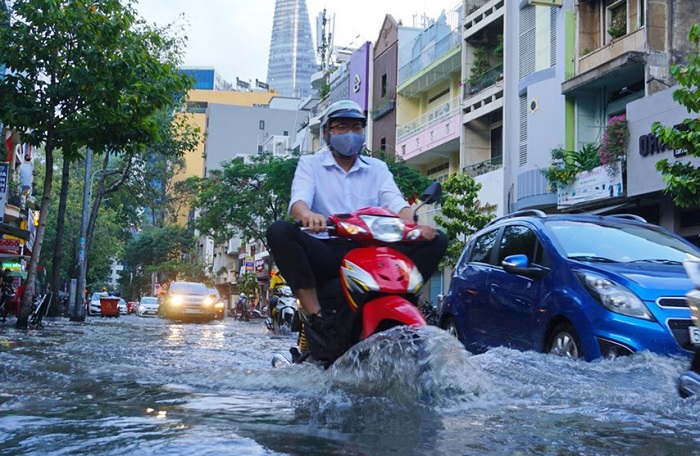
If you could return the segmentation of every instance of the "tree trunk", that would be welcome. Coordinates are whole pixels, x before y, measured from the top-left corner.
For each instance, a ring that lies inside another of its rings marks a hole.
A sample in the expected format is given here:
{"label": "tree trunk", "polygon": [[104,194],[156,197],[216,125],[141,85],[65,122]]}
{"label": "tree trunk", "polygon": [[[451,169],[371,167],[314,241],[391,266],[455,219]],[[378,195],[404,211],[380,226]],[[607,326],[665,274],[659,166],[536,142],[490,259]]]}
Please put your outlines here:
{"label": "tree trunk", "polygon": [[16,329],[27,329],[29,317],[31,311],[38,265],[44,236],[51,197],[51,193],[53,180],[53,142],[49,139],[46,144],[45,152],[46,154],[46,169],[43,192],[38,225],[30,259],[26,282],[27,283],[16,323]]}
{"label": "tree trunk", "polygon": [[65,214],[67,203],[67,196],[69,188],[70,164],[69,160],[64,158],[63,163],[61,188],[58,208],[56,234],[55,249],[52,262],[51,289],[53,293],[51,305],[50,309],[58,309],[59,301],[59,296],[58,292],[61,285],[61,267],[63,255],[63,236],[65,221]]}

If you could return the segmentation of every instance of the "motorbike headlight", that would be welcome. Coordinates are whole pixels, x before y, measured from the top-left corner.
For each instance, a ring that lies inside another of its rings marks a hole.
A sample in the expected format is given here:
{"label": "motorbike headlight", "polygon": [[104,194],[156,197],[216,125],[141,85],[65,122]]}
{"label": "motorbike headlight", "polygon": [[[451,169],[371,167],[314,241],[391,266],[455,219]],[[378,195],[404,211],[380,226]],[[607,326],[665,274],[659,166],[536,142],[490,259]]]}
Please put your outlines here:
{"label": "motorbike headlight", "polygon": [[403,240],[405,224],[403,220],[397,217],[387,217],[363,215],[361,218],[369,228],[374,238],[384,242],[397,242]]}
{"label": "motorbike headlight", "polygon": [[585,272],[581,272],[576,274],[587,290],[595,299],[612,312],[636,318],[648,320],[653,320],[653,317],[644,303],[631,291],[625,287],[611,280],[596,274]]}
{"label": "motorbike headlight", "polygon": [[170,300],[170,304],[176,306],[178,306],[182,304],[183,303],[183,299],[182,296],[178,295],[171,295]]}

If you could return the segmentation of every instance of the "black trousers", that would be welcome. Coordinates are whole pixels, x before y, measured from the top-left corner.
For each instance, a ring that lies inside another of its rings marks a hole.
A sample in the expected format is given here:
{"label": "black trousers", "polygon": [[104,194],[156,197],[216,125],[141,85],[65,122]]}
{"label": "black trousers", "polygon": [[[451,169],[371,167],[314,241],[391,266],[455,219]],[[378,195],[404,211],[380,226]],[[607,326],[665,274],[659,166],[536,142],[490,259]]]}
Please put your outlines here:
{"label": "black trousers", "polygon": [[[290,222],[278,220],[269,227],[266,233],[268,244],[276,264],[285,279],[294,292],[299,289],[315,288],[319,285],[339,277],[339,270],[343,257],[351,250],[360,246],[357,242],[339,238],[321,239],[309,235]],[[393,247],[405,254],[414,262],[425,280],[429,279],[436,269],[447,247],[447,236],[442,232],[438,230],[436,238],[430,241],[400,244],[393,245]]]}

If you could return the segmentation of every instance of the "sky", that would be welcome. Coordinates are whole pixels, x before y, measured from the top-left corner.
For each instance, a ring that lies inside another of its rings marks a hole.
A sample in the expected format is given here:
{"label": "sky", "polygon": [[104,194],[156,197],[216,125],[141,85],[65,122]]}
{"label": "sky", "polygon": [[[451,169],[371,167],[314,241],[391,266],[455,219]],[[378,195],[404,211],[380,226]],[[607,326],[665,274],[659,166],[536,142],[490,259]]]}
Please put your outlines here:
{"label": "sky", "polygon": [[[163,26],[176,22],[187,38],[184,66],[213,67],[222,78],[234,83],[237,77],[245,81],[266,80],[268,56],[275,4],[274,0],[137,0],[136,8],[140,16],[149,23]],[[390,14],[406,26],[422,26],[421,17],[437,18],[442,10],[449,11],[463,2],[457,0],[306,0],[315,45],[316,17],[325,8],[328,16],[335,15],[334,44],[338,46],[358,46],[367,41],[376,41],[386,13]]]}

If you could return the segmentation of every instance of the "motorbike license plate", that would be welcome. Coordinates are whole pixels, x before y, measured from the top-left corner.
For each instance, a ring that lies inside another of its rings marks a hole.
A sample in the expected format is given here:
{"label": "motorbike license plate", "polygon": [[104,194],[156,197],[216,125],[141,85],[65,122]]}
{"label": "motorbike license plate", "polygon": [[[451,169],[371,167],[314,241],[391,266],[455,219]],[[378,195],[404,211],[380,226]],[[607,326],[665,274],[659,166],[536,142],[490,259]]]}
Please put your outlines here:
{"label": "motorbike license plate", "polygon": [[690,339],[693,344],[700,345],[700,328],[699,328],[695,326],[690,326],[689,329]]}

